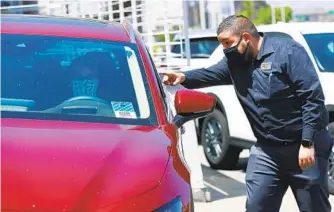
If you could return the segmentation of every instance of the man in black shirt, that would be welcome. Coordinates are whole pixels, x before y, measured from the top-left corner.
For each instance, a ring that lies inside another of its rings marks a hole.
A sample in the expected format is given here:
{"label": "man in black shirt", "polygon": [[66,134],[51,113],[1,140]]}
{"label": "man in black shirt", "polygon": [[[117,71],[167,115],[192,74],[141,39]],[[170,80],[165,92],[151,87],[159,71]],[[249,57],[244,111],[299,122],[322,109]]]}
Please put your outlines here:
{"label": "man in black shirt", "polygon": [[272,37],[259,33],[253,23],[243,16],[233,16],[229,17],[222,21],[217,30],[218,39],[223,46],[225,57],[215,65],[208,68],[204,68],[181,73],[165,73],[163,82],[168,85],[174,85],[181,84],[189,89],[201,88],[209,86],[233,84],[238,98],[252,127],[258,143],[251,148],[246,177],[247,196],[246,211],[251,212],[278,212],[284,195],[288,187],[291,187],[301,211],[314,212],[331,212],[331,206],[328,200],[327,175],[328,157],[331,151],[332,143],[327,127],[328,123],[328,113],[324,104],[324,95],[315,69],[307,53],[303,47],[292,39]]}

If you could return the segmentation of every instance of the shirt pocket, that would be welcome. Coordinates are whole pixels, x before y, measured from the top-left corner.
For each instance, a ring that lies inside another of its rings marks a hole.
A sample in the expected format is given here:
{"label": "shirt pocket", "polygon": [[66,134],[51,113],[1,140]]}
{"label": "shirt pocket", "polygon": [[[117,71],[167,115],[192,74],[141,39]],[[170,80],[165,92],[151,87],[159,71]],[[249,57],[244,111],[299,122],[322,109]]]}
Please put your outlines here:
{"label": "shirt pocket", "polygon": [[271,97],[277,97],[283,94],[286,90],[290,88],[290,85],[287,83],[286,76],[284,73],[279,70],[275,70],[268,73],[269,95]]}
{"label": "shirt pocket", "polygon": [[270,88],[269,79],[269,73],[265,73],[258,69],[257,69],[253,72],[252,76],[253,80],[252,84],[253,89],[258,97],[259,97],[259,100],[263,99],[267,99],[269,97],[270,91],[269,93]]}

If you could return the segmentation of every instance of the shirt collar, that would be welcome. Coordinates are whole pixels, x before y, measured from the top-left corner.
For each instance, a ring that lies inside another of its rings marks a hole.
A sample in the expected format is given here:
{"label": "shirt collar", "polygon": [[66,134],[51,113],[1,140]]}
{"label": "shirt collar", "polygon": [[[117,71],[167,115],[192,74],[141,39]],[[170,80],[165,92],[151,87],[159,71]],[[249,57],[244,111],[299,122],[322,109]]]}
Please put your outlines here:
{"label": "shirt collar", "polygon": [[270,41],[270,38],[265,33],[259,32],[260,36],[264,38],[263,39],[260,49],[256,58],[258,60],[262,59],[265,56],[270,54],[274,52],[274,50],[272,45]]}

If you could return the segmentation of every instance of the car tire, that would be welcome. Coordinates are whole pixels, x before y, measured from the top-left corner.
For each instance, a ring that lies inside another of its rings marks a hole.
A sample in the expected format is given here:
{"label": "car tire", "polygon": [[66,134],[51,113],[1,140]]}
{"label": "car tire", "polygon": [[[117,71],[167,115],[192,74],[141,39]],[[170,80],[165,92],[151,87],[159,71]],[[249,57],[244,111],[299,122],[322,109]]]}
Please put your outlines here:
{"label": "car tire", "polygon": [[332,139],[334,139],[334,122],[330,123],[328,127],[330,135],[332,136]]}
{"label": "car tire", "polygon": [[225,115],[219,110],[215,109],[212,113],[205,117],[202,124],[201,133],[201,141],[207,161],[209,162],[211,168],[216,169],[231,169],[235,168],[238,162],[240,153],[242,149],[231,145],[229,139],[230,138],[227,119]]}
{"label": "car tire", "polygon": [[[332,149],[329,158],[328,178],[328,183],[329,193],[333,195],[334,195],[334,152]],[[329,127],[329,132],[331,135],[332,139],[334,139],[334,122],[333,122],[329,124],[328,129]]]}

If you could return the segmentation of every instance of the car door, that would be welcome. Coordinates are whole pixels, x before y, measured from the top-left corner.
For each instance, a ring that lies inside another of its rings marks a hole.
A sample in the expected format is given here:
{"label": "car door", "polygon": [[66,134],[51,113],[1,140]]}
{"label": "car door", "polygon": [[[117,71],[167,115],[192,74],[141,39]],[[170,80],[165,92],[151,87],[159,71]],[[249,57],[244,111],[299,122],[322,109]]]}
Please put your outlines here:
{"label": "car door", "polygon": [[[152,65],[154,68],[154,73],[159,86],[159,93],[161,96],[164,102],[165,109],[168,122],[171,124],[173,123],[173,118],[177,115],[176,110],[174,104],[175,95],[178,89],[182,89],[182,86],[167,86],[163,85],[162,80],[162,75],[158,73],[158,72],[153,61],[151,56],[149,52],[148,52]],[[177,144],[177,148],[180,159],[189,172],[190,174],[190,169],[186,160],[184,150],[184,145],[183,138],[182,140],[185,130],[186,130],[184,126],[181,126],[177,131],[177,137],[178,139]],[[193,137],[197,138],[195,130],[194,131],[193,129],[194,133]],[[192,126],[195,128],[195,125]]]}

